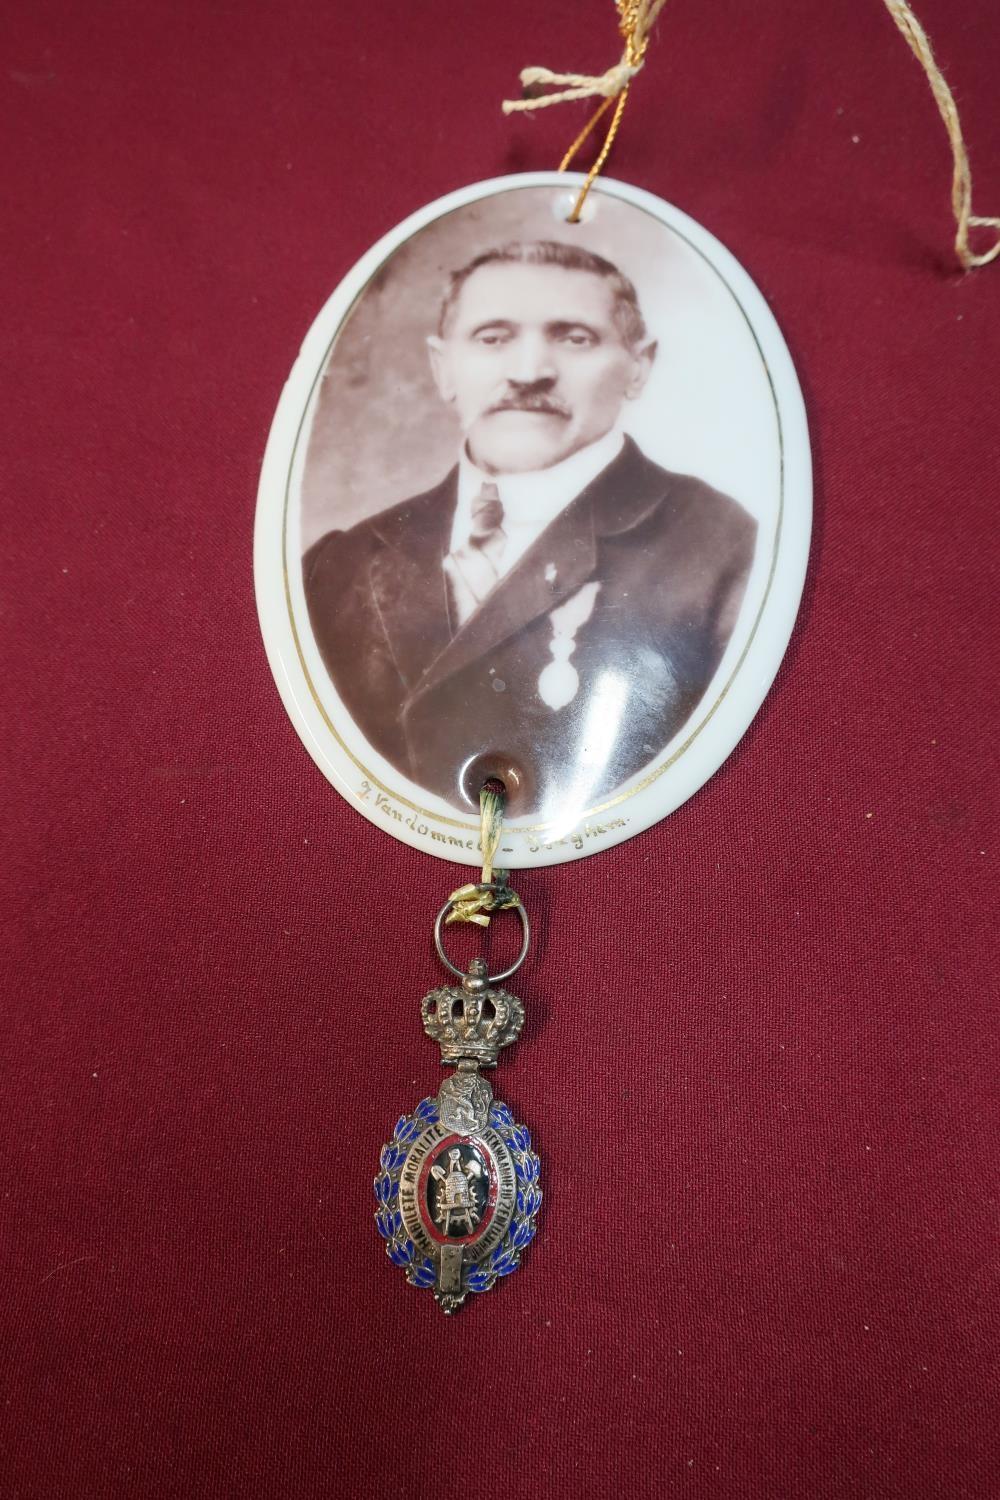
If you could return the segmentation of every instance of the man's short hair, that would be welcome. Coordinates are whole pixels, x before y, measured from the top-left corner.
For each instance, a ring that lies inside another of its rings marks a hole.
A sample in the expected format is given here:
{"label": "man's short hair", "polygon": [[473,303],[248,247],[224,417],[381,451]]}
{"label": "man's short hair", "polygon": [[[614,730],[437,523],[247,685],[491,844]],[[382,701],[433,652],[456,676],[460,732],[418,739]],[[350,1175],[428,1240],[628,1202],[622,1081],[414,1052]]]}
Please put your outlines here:
{"label": "man's short hair", "polygon": [[438,325],[439,336],[444,337],[463,285],[474,272],[487,265],[509,263],[560,267],[567,270],[589,272],[607,281],[613,296],[613,319],[625,344],[631,348],[646,338],[646,329],[634,285],[612,262],[591,251],[559,241],[537,240],[513,242],[483,251],[464,266],[452,273],[441,306]]}

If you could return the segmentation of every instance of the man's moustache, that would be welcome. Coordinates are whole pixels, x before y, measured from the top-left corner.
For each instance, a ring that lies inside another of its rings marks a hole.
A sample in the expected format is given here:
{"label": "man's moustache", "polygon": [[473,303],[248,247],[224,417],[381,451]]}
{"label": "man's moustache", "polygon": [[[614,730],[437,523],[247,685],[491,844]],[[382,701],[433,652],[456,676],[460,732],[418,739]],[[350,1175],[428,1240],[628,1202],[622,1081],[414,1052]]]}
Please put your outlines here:
{"label": "man's moustache", "polygon": [[517,411],[552,415],[564,419],[569,419],[570,413],[567,408],[543,395],[520,395],[507,397],[496,403],[487,410],[487,415],[502,412]]}

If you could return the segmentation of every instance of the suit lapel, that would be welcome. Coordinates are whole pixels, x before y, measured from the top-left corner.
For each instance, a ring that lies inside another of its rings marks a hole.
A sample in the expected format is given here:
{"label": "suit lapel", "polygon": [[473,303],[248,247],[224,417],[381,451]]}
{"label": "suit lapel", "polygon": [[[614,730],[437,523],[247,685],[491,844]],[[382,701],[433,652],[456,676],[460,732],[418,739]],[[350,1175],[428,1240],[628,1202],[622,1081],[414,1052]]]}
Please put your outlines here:
{"label": "suit lapel", "polygon": [[594,569],[596,556],[589,495],[585,492],[557,517],[461,628],[417,683],[414,696],[424,693],[490,651],[538,617],[552,610],[585,582]]}
{"label": "suit lapel", "polygon": [[[429,691],[567,600],[596,573],[600,539],[633,527],[664,499],[666,474],[647,461],[628,438],[620,455],[560,513],[430,664],[414,686],[411,700]],[[447,550],[447,541],[436,562],[440,574],[440,559]]]}
{"label": "suit lapel", "polygon": [[412,690],[428,663],[446,647],[451,635],[447,588],[441,560],[449,551],[451,527],[457,492],[457,468],[437,488],[378,519],[376,531],[384,545],[375,554],[370,565],[371,593],[397,667],[408,689]]}

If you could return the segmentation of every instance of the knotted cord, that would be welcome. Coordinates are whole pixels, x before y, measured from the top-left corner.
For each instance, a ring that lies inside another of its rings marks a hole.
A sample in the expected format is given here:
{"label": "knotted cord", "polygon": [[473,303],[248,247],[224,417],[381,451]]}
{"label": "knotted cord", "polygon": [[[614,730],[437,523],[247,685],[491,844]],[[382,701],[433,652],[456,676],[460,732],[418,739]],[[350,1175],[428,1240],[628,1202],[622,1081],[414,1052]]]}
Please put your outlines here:
{"label": "knotted cord", "polygon": [[[615,0],[624,48],[621,59],[601,75],[554,72],[544,67],[527,67],[519,74],[524,94],[520,100],[504,100],[501,106],[505,114],[542,109],[552,105],[590,97],[602,97],[602,102],[570,146],[560,163],[559,170],[565,172],[594,127],[613,106],[613,113],[603,143],[568,216],[570,222],[578,222],[587,195],[604,166],[619,129],[633,79],[643,67],[650,32],[667,0]],[[1000,255],[1000,231],[993,246],[975,253],[969,244],[969,228],[1000,228],[1000,218],[973,215],[971,171],[955,98],[936,61],[929,39],[906,0],[884,0],[887,10],[921,64],[947,131],[953,159],[952,208],[956,224],[955,247],[957,258],[965,271],[989,263]]]}

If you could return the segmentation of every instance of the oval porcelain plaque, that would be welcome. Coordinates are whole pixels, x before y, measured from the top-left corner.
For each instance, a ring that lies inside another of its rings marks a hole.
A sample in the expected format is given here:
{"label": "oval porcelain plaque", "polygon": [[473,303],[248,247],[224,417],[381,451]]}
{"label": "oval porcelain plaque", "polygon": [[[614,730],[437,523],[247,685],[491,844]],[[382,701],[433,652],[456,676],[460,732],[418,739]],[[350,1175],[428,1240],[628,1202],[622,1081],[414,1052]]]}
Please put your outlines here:
{"label": "oval porcelain plaque", "polygon": [[673,811],[716,771],[748,727],[776,673],[794,624],[808,556],[812,470],[803,401],[788,351],[764,299],[731,254],[687,216],[648,193],[602,178],[591,192],[582,224],[566,222],[574,176],[543,172],[477,184],[421,209],[372,248],[340,284],[309,331],[274,418],[261,477],[255,541],[256,594],[267,653],[285,705],[310,754],[335,787],[373,822],[411,845],[452,861],[479,864],[478,788],[491,775],[508,788],[502,864],[519,868],[581,857],[623,840]]}

